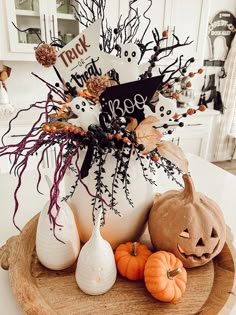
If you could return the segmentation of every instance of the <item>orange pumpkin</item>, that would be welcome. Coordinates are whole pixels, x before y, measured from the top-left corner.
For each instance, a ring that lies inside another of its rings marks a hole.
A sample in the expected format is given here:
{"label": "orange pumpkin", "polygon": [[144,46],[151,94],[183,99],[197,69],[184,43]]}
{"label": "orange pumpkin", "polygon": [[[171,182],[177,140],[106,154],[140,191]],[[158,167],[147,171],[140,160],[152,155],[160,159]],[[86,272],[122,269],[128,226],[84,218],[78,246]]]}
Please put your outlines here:
{"label": "orange pumpkin", "polygon": [[115,259],[119,273],[124,277],[128,278],[130,280],[139,280],[144,278],[144,270],[146,262],[148,258],[152,253],[148,248],[147,246],[138,242],[127,242],[127,243],[119,245],[116,250],[115,253]]}
{"label": "orange pumpkin", "polygon": [[145,266],[144,279],[147,290],[151,293],[153,297],[161,301],[166,302],[172,302],[178,300],[182,295],[185,292],[187,280],[187,273],[183,266],[182,262],[173,254],[168,252],[162,251],[158,251],[150,256]]}

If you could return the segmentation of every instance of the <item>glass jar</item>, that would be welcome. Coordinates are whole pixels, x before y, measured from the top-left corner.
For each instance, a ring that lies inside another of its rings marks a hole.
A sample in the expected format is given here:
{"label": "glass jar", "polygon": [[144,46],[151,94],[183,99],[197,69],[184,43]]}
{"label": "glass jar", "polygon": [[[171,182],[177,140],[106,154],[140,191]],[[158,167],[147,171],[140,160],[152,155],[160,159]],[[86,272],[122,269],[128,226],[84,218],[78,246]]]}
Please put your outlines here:
{"label": "glass jar", "polygon": [[40,42],[41,34],[41,30],[38,28],[32,28],[27,31],[27,43],[36,44]]}
{"label": "glass jar", "polygon": [[63,40],[64,38],[64,43],[67,44],[75,37],[74,34],[68,33],[65,34]]}
{"label": "glass jar", "polygon": [[73,8],[71,7],[72,1],[70,0],[58,0],[56,1],[57,7],[57,11],[58,13],[71,14],[73,13]]}

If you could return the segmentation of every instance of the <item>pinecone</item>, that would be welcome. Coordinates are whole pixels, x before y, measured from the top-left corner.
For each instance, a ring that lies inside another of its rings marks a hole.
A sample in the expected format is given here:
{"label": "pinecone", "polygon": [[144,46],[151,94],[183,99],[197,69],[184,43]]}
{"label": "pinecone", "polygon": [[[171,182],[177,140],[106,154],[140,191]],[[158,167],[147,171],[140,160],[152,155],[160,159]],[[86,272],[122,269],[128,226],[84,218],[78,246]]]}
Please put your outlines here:
{"label": "pinecone", "polygon": [[100,96],[100,95],[106,88],[111,86],[111,84],[108,76],[107,75],[104,75],[100,76],[93,76],[86,82],[86,86],[88,91],[91,95],[96,97]]}
{"label": "pinecone", "polygon": [[45,67],[49,67],[54,65],[56,62],[56,57],[57,59],[55,47],[53,47],[49,44],[42,44],[36,49],[35,53],[36,59],[39,63]]}

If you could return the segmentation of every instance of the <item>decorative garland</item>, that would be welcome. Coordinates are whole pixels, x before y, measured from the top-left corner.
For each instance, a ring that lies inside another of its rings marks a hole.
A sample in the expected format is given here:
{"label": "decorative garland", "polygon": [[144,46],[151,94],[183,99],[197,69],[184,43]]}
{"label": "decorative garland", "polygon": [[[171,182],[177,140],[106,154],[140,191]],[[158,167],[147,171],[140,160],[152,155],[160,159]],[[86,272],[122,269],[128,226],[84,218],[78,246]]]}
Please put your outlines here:
{"label": "decorative garland", "polygon": [[[92,214],[95,221],[95,211],[102,208],[102,219],[104,225],[106,210],[112,210],[115,214],[120,215],[116,207],[118,189],[122,189],[130,205],[135,206],[130,196],[130,176],[129,171],[131,156],[139,162],[145,180],[153,185],[158,185],[153,178],[162,167],[168,177],[181,185],[175,176],[187,171],[183,166],[185,158],[180,149],[172,143],[165,144],[162,140],[163,135],[172,133],[175,127],[183,127],[182,119],[199,111],[204,111],[206,107],[202,105],[197,109],[188,108],[185,113],[180,114],[169,109],[170,119],[163,120],[161,97],[174,103],[178,96],[174,89],[175,84],[184,80],[183,90],[191,87],[190,79],[198,73],[202,74],[202,69],[187,74],[189,65],[194,62],[193,57],[184,62],[182,56],[163,69],[159,69],[161,77],[152,77],[152,71],[163,57],[162,53],[168,51],[166,58],[176,48],[191,44],[188,39],[182,44],[176,35],[173,35],[176,42],[173,46],[162,48],[162,43],[167,40],[167,31],[162,32],[162,38],[155,28],[152,32],[155,45],[147,69],[136,81],[120,85],[119,78],[120,73],[114,68],[107,73],[87,78],[86,89],[79,90],[69,82],[65,82],[62,74],[57,69],[57,53],[55,48],[62,49],[64,43],[54,38],[50,44],[41,42],[35,52],[36,60],[45,67],[53,66],[59,79],[54,85],[33,73],[33,75],[43,82],[49,89],[46,101],[37,102],[26,109],[21,109],[10,122],[8,130],[2,138],[3,145],[5,135],[10,132],[12,123],[20,114],[29,110],[40,109],[41,113],[26,136],[17,144],[0,146],[0,157],[6,155],[12,158],[11,172],[18,176],[18,183],[14,193],[15,205],[13,220],[15,226],[19,229],[15,220],[19,205],[18,200],[18,192],[21,186],[23,174],[32,155],[39,154],[40,158],[37,168],[38,174],[38,180],[37,187],[38,191],[42,177],[40,171],[45,154],[51,147],[58,147],[52,187],[50,191],[50,201],[48,213],[54,232],[57,225],[57,219],[60,209],[58,201],[61,183],[67,170],[71,170],[76,175],[70,193],[62,199],[66,201],[71,198],[79,183],[83,185],[91,198]],[[109,27],[104,14],[106,0],[91,1],[83,0],[80,4],[80,12],[73,6],[76,16],[80,23],[88,27],[99,18],[101,19],[101,40],[100,49],[109,53],[115,50],[120,54],[122,44],[129,43],[135,38],[141,17],[138,14],[138,9],[133,8],[136,0],[131,0],[128,14],[124,21],[121,16],[115,29]],[[112,184],[109,188],[104,182],[106,160],[112,156],[116,161],[112,179]],[[92,166],[96,168],[95,173],[95,194],[92,194],[83,179],[88,175]],[[148,30],[150,22],[142,35],[136,42],[140,50],[140,59],[137,64],[137,68],[151,43],[143,44],[144,36]],[[144,91],[134,95],[136,102],[131,106],[131,99],[127,98],[123,100],[122,97],[125,93],[132,94],[132,90],[140,86],[141,81]],[[122,115],[116,114],[117,106],[113,111],[109,112],[111,101],[115,105],[118,99]],[[83,120],[76,116],[78,109],[80,113],[87,112],[87,117]],[[85,159],[80,167],[81,151],[86,151]],[[150,0],[148,8],[144,13],[143,18],[148,19],[146,15],[152,4]],[[157,109],[160,110],[160,116],[157,115]],[[154,84],[155,90],[149,87]],[[173,151],[177,152],[173,159]],[[92,19],[87,13],[92,13]],[[159,84],[155,88],[155,81]],[[119,87],[120,93],[116,95]],[[107,103],[103,101],[108,97]],[[87,124],[87,120],[93,122]],[[169,98],[164,97],[168,94]]]}

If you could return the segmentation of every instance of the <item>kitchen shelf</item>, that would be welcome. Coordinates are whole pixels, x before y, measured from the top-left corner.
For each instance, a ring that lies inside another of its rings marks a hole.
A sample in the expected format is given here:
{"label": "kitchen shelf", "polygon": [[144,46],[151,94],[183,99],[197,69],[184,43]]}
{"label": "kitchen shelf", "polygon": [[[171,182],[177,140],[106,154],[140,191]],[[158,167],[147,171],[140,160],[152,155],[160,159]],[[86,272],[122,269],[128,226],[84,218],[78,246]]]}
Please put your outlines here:
{"label": "kitchen shelf", "polygon": [[40,17],[39,12],[31,10],[21,10],[17,9],[16,11],[16,15],[21,16],[27,16],[31,17],[34,16],[39,17],[39,15]]}

